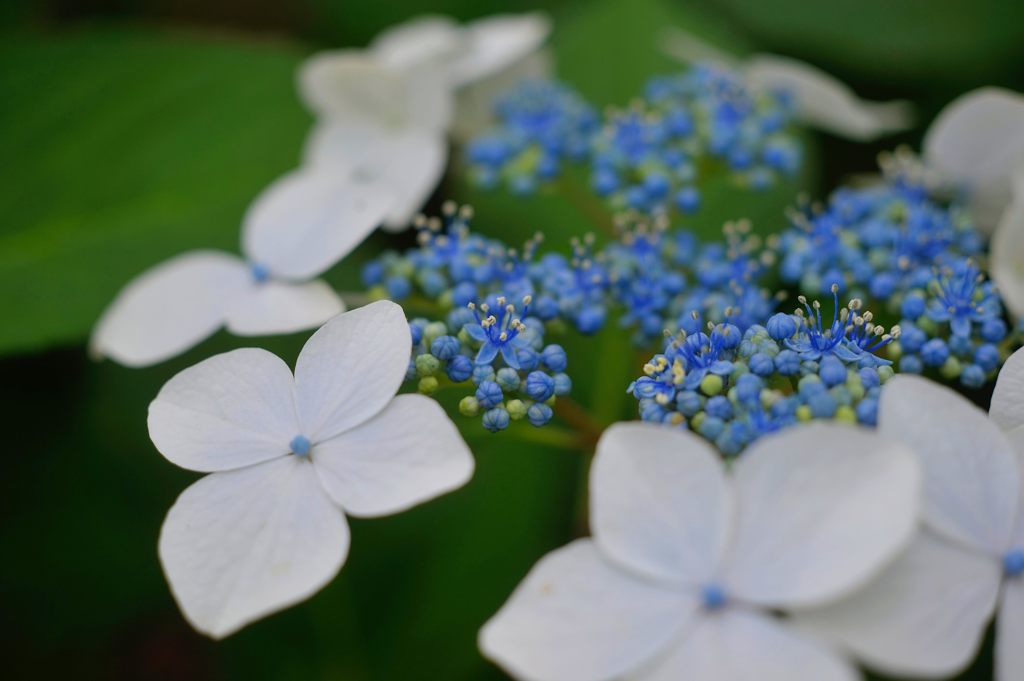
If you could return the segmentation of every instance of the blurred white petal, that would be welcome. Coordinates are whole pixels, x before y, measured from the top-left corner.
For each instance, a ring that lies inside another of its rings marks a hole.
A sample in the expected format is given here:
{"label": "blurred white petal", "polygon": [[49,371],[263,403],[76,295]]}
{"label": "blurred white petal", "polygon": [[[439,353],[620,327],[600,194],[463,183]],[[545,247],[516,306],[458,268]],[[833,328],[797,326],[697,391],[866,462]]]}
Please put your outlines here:
{"label": "blurred white petal", "polygon": [[420,395],[399,395],[372,419],[327,441],[317,443],[312,458],[322,483],[330,495],[348,514],[362,517],[386,515],[399,512],[461,486],[471,477],[474,466],[473,457],[454,424],[436,400]]}
{"label": "blurred white petal", "polygon": [[377,34],[368,47],[374,58],[389,66],[403,68],[427,62],[435,62],[443,67],[464,48],[466,39],[460,26],[451,18],[440,15],[422,15],[392,26]]}
{"label": "blurred white petal", "polygon": [[435,189],[443,174],[448,155],[447,141],[441,133],[415,128],[390,129],[371,123],[325,122],[316,126],[307,138],[304,153],[304,163],[386,186],[393,193],[393,202],[385,219],[384,227],[395,230],[405,229]]}
{"label": "blurred white petal", "polygon": [[146,271],[128,283],[106,309],[94,328],[90,343],[90,351],[99,356],[105,356],[127,366],[140,367],[157,363],[179,354],[211,335],[224,324],[224,306],[234,299],[250,279],[248,268],[238,257],[215,251],[193,251],[175,257]]}
{"label": "blurred white petal", "polygon": [[1024,426],[1024,348],[1017,350],[1008,358],[999,371],[992,397],[989,412],[989,416],[1002,430],[1007,431]]}
{"label": "blurred white petal", "polygon": [[319,280],[296,284],[271,280],[263,282],[251,282],[241,295],[228,306],[226,312],[227,329],[236,335],[247,336],[286,334],[317,327],[345,310],[343,301],[326,282]]}
{"label": "blurred white petal", "polygon": [[720,459],[707,441],[692,433],[654,424],[638,423],[618,423],[607,429],[598,443],[590,478],[591,526],[595,541],[609,559],[636,573],[665,581],[699,586],[711,581],[728,541],[734,502],[731,483],[727,481]]}
{"label": "blurred white petal", "polygon": [[879,431],[886,437],[903,443],[913,449],[921,462],[924,482],[922,516],[928,526],[940,534],[965,546],[998,555],[1005,551],[1009,543],[1018,501],[1018,462],[1007,438],[987,415],[965,398],[949,388],[920,377],[902,374],[890,380],[883,388],[879,408]]}
{"label": "blurred white petal", "polygon": [[323,326],[307,341],[297,360],[295,372],[296,401],[304,435],[314,443],[324,441],[367,421],[387,406],[403,382],[411,352],[411,334],[403,309],[392,301],[379,301],[340,315]]}
{"label": "blurred white petal", "polygon": [[[1006,207],[999,219],[993,235],[989,250],[991,276],[998,287],[1002,299],[1012,317],[1018,320],[1024,317],[1024,164],[1015,170],[1013,177],[1013,198]],[[1020,421],[1024,425],[1024,417]],[[1020,409],[1024,409],[1023,402]]]}
{"label": "blurred white petal", "polygon": [[856,681],[861,677],[850,665],[830,651],[804,638],[776,619],[753,612],[727,608],[723,611],[702,617],[694,631],[678,642],[666,658],[655,665],[649,672],[637,675],[637,681],[792,681],[799,679],[818,681]]}
{"label": "blurred white petal", "polygon": [[663,53],[685,64],[692,64],[700,62],[710,62],[736,69],[741,68],[742,62],[738,57],[709,43],[690,31],[674,26],[663,28],[658,37],[658,44]]}
{"label": "blurred white petal", "polygon": [[691,626],[698,604],[693,597],[634,578],[605,562],[593,543],[584,539],[552,552],[538,562],[501,609],[482,629],[479,639],[481,651],[516,678],[526,681],[610,681],[634,671],[677,639]]}
{"label": "blurred white petal", "polygon": [[216,471],[242,467],[288,454],[290,441],[302,432],[296,416],[292,374],[288,366],[278,357],[262,349],[245,348],[213,356],[178,373],[165,384],[149,407],[149,434],[156,447],[167,459],[182,467],[200,471]]}
{"label": "blurred white petal", "polygon": [[527,80],[547,80],[553,75],[553,57],[549,48],[541,48],[498,73],[460,88],[456,94],[456,107],[452,133],[457,140],[469,140],[476,136],[485,132],[495,125],[494,104],[499,97]]}
{"label": "blurred white petal", "polygon": [[984,233],[992,233],[1012,197],[1011,184],[1013,174],[1024,162],[1024,96],[1001,88],[985,87],[967,93],[946,106],[935,119],[924,137],[923,152],[925,160],[951,180],[967,190],[974,222]]}
{"label": "blurred white petal", "polygon": [[899,557],[878,578],[845,599],[822,608],[794,614],[795,621],[802,627],[845,646],[871,667],[894,677],[933,678],[950,676],[961,670],[974,659],[996,604],[1001,581],[1001,567],[996,559],[955,545],[924,530]]}
{"label": "blurred white petal", "polygon": [[417,128],[443,131],[451,122],[453,104],[447,68],[430,60],[397,68],[383,63],[369,51],[341,50],[318,53],[304,62],[298,75],[299,92],[305,103],[320,119],[339,122],[367,122],[390,128]]}
{"label": "blurred white petal", "polygon": [[736,527],[722,580],[727,591],[745,601],[768,607],[794,607],[820,604],[844,596],[877,574],[908,542],[916,526],[919,500],[920,471],[911,450],[870,430],[845,425],[816,423],[794,427],[756,441],[734,465],[738,509]]}
{"label": "blurred white petal", "polygon": [[318,275],[336,263],[356,247],[380,225],[394,205],[391,190],[379,183],[350,179],[328,170],[312,168],[296,170],[281,177],[263,191],[247,210],[243,226],[243,249],[249,260],[266,268],[273,277],[289,280],[305,280]]}
{"label": "blurred white petal", "polygon": [[451,71],[453,84],[461,86],[495,75],[536,50],[544,43],[551,31],[551,20],[541,12],[518,14],[502,14],[485,17],[469,23],[464,27],[468,46],[453,65]]}
{"label": "blurred white petal", "polygon": [[1018,577],[1006,580],[996,625],[995,660],[995,681],[1018,681],[1024,677],[1024,579]]}
{"label": "blurred white petal", "polygon": [[859,141],[868,141],[883,135],[909,128],[914,123],[910,103],[904,101],[878,102],[862,100],[847,86],[822,70],[807,63],[791,58],[767,54],[757,54],[747,60],[743,67],[746,79],[757,89],[789,92],[795,100],[797,117],[808,125],[840,136]]}
{"label": "blurred white petal", "polygon": [[216,638],[224,637],[253,621],[305,599],[327,584],[337,573],[346,558],[350,536],[344,516],[325,494],[309,461],[291,456],[238,470],[211,474],[185,490],[170,510],[164,522],[159,541],[159,555],[171,589],[186,618],[198,630]]}

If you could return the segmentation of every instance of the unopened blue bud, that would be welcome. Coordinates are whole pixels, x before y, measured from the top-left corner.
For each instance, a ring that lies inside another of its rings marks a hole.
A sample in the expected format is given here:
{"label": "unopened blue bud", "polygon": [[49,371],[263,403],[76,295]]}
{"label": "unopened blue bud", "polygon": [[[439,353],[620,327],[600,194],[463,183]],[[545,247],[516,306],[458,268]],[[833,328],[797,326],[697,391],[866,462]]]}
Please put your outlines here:
{"label": "unopened blue bud", "polygon": [[444,335],[436,338],[432,341],[430,349],[431,354],[441,360],[450,360],[460,353],[461,345],[456,337],[448,335]]}
{"label": "unopened blue bud", "polygon": [[502,403],[504,397],[503,392],[499,384],[491,380],[484,380],[479,383],[476,391],[475,396],[480,405],[486,409],[489,409]]}
{"label": "unopened blue bud", "polygon": [[533,371],[528,375],[526,380],[525,391],[528,396],[536,401],[541,402],[545,401],[555,394],[555,382],[553,378],[547,374],[541,371]]}
{"label": "unopened blue bud", "polygon": [[783,313],[777,313],[770,318],[766,324],[766,328],[770,337],[777,341],[781,341],[791,337],[796,333],[798,327],[796,322],[791,315]]}
{"label": "unopened blue bud", "polygon": [[829,387],[837,385],[845,382],[847,378],[847,370],[844,364],[836,357],[830,355],[823,358],[819,365],[819,375],[823,382]]}
{"label": "unopened blue bud", "polygon": [[560,345],[552,344],[545,347],[541,355],[542,362],[546,368],[553,372],[563,372],[567,366],[567,358],[565,350]]}
{"label": "unopened blue bud", "polygon": [[755,374],[762,376],[770,376],[775,370],[775,365],[772,357],[766,353],[762,352],[757,352],[750,358],[749,363],[750,370]]}
{"label": "unopened blue bud", "polygon": [[471,359],[463,355],[457,355],[447,362],[446,372],[450,380],[456,383],[460,383],[467,380],[473,375],[474,365]]}
{"label": "unopened blue bud", "polygon": [[553,415],[553,411],[550,406],[542,403],[533,403],[527,411],[527,417],[530,423],[536,427],[541,427],[550,421]]}
{"label": "unopened blue bud", "polygon": [[916,355],[903,355],[899,361],[899,370],[901,373],[916,374],[921,374],[925,368],[920,356]]}
{"label": "unopened blue bud", "polygon": [[483,414],[482,421],[484,428],[491,432],[497,432],[508,427],[510,420],[510,414],[503,408],[497,407],[488,410]]}
{"label": "unopened blue bud", "polygon": [[693,214],[700,208],[700,195],[696,188],[690,187],[685,187],[677,192],[674,198],[676,207],[684,214]]}
{"label": "unopened blue bud", "polygon": [[503,391],[508,392],[513,392],[519,389],[520,383],[519,373],[513,368],[505,367],[498,370],[496,376],[496,381]]}
{"label": "unopened blue bud", "polygon": [[484,365],[480,365],[474,364],[471,376],[474,384],[479,385],[484,381],[495,379],[495,373],[493,368],[490,364]]}
{"label": "unopened blue bud", "polygon": [[980,388],[986,383],[986,373],[981,367],[976,364],[968,364],[963,367],[960,380],[963,385],[969,388]]}
{"label": "unopened blue bud", "polygon": [[572,389],[572,382],[568,375],[564,373],[559,373],[554,376],[554,394],[557,396],[563,396],[569,394]]}
{"label": "unopened blue bud", "polygon": [[924,363],[929,366],[936,367],[942,366],[946,361],[949,356],[949,348],[943,340],[938,338],[933,338],[922,346],[921,351],[921,358]]}

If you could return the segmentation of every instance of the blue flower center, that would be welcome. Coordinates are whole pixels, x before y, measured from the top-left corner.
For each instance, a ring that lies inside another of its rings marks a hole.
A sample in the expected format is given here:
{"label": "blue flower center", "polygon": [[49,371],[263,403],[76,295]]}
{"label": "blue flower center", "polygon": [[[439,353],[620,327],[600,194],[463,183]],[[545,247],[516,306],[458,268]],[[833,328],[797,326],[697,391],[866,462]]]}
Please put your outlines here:
{"label": "blue flower center", "polygon": [[256,283],[265,283],[270,277],[270,273],[268,268],[261,263],[254,262],[249,265],[250,270],[250,274]]}
{"label": "blue flower center", "polygon": [[1014,549],[1004,555],[1003,560],[1004,572],[1008,578],[1018,577],[1024,574],[1024,549]]}
{"label": "blue flower center", "polygon": [[717,584],[711,583],[703,587],[701,591],[701,598],[703,607],[707,610],[712,611],[719,610],[727,604],[728,600],[727,595],[723,588]]}
{"label": "blue flower center", "polygon": [[291,453],[301,457],[308,455],[311,449],[311,444],[308,438],[303,435],[296,435],[291,441],[289,446],[290,446]]}

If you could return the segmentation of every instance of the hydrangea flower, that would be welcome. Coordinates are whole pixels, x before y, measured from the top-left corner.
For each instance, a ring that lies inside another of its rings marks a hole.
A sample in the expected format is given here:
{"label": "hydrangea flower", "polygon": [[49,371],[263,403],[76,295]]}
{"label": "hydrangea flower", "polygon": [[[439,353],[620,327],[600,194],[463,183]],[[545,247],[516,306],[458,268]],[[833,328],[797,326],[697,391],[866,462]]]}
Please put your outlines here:
{"label": "hydrangea flower", "polygon": [[736,679],[850,681],[859,675],[834,651],[797,632],[771,613],[834,601],[867,581],[902,549],[916,528],[919,472],[911,452],[866,430],[832,425],[811,424],[762,440],[728,471],[708,443],[688,433],[649,424],[612,425],[600,439],[590,478],[592,536],[555,551],[540,561],[497,614],[482,629],[479,640],[482,651],[517,679],[536,681],[607,681],[624,678],[646,681]]}
{"label": "hydrangea flower", "polygon": [[923,142],[923,156],[928,166],[938,172],[945,180],[964,193],[976,224],[986,234],[992,233],[1012,198],[1012,183],[1014,174],[1024,167],[1024,95],[1000,88],[984,87],[964,94],[946,106],[929,127]]}
{"label": "hydrangea flower", "polygon": [[317,53],[303,64],[298,75],[299,92],[307,106],[317,116],[317,124],[307,138],[304,151],[304,164],[340,178],[369,179],[389,187],[395,196],[383,225],[392,230],[405,229],[434,189],[443,174],[448,154],[446,131],[451,122],[453,103],[444,72],[431,62],[395,67],[357,49]]}
{"label": "hydrangea flower", "polygon": [[904,553],[863,590],[834,605],[800,614],[799,622],[857,654],[869,665],[891,675],[922,677],[949,676],[964,668],[975,656],[994,608],[1000,608],[996,624],[996,681],[1013,681],[1024,677],[1024,655],[1020,644],[1024,637],[1024,504],[1021,487],[1024,471],[1024,354],[1018,352],[1007,362],[998,379],[989,416],[952,390],[919,377],[898,376],[883,390],[879,418],[880,434],[911,447],[921,461],[924,482],[922,529]]}
{"label": "hydrangea flower", "polygon": [[332,174],[306,169],[286,174],[261,193],[246,212],[242,227],[242,257],[218,251],[204,250],[181,254],[147,271],[127,284],[103,313],[92,332],[90,352],[132,367],[148,366],[180,354],[224,326],[234,334],[248,336],[288,333],[315,327],[344,310],[343,302],[325,282],[315,278],[351,251],[379,225],[389,210],[393,195],[384,187],[372,182],[340,180]]}
{"label": "hydrangea flower", "polygon": [[991,241],[989,266],[992,278],[998,286],[999,293],[1006,306],[1015,319],[1019,320],[1024,317],[1024,165],[1014,176],[1013,199],[1003,212]]}
{"label": "hydrangea flower", "polygon": [[261,349],[241,349],[213,357],[183,371],[167,382],[149,408],[149,432],[155,446],[168,460],[187,469],[210,473],[183,492],[164,520],[159,542],[160,559],[173,594],[187,620],[198,630],[217,639],[226,636],[249,623],[312,596],[338,573],[349,550],[349,530],[344,516],[373,517],[395,513],[463,485],[473,473],[473,458],[456,429],[437,402],[419,395],[394,396],[406,372],[411,340],[405,315],[398,305],[383,300],[338,316],[314,333],[298,356],[294,375],[281,359]]}
{"label": "hydrangea flower", "polygon": [[669,27],[661,36],[661,45],[665,53],[686,63],[711,61],[726,65],[741,73],[753,89],[785,93],[792,99],[795,115],[807,125],[854,140],[866,141],[910,127],[913,118],[909,104],[903,101],[877,102],[862,100],[847,86],[815,66],[792,58],[770,54],[756,54],[741,60],[708,44],[693,34],[676,27]]}

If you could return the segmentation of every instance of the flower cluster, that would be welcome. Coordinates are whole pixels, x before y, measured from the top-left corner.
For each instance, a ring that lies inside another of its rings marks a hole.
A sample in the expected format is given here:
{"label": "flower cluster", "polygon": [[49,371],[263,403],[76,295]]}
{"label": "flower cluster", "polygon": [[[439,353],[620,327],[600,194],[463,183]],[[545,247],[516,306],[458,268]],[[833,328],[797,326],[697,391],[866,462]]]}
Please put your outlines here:
{"label": "flower cluster", "polygon": [[472,384],[472,392],[459,402],[459,411],[466,416],[481,416],[483,427],[492,432],[504,430],[512,420],[527,419],[533,426],[540,427],[549,422],[556,397],[569,394],[572,383],[565,371],[568,357],[560,345],[544,343],[545,326],[538,318],[530,316],[531,296],[524,296],[520,310],[502,296],[490,296],[486,302],[453,309],[443,322],[416,318],[409,323],[414,345],[405,380],[416,381],[419,392],[429,394],[439,390],[442,380],[451,385]]}
{"label": "flower cluster", "polygon": [[992,380],[1007,351],[1000,345],[1009,337],[1000,296],[976,264],[984,244],[967,215],[955,206],[942,206],[933,199],[919,165],[900,151],[883,165],[888,172],[885,183],[863,188],[843,188],[834,193],[825,207],[805,207],[791,214],[794,226],[782,234],[778,242],[780,278],[802,290],[818,291],[836,282],[871,301],[889,318],[898,319],[904,336],[888,350],[891,357],[898,358],[900,372],[919,373],[926,371],[973,388]]}
{"label": "flower cluster", "polygon": [[497,99],[494,109],[499,127],[471,141],[467,151],[474,182],[483,187],[493,187],[503,182],[515,193],[530,193],[541,182],[552,179],[558,175],[564,162],[580,162],[589,157],[592,139],[601,124],[598,114],[583,98],[565,85],[550,81],[527,80]]}
{"label": "flower cluster", "polygon": [[542,181],[558,177],[564,161],[588,162],[592,191],[608,200],[612,208],[654,215],[676,210],[689,215],[698,210],[702,199],[697,184],[710,172],[727,172],[739,187],[764,188],[781,176],[791,175],[800,167],[800,148],[787,130],[790,114],[786,96],[776,91],[751,92],[737,73],[717,65],[699,64],[681,74],[654,78],[646,85],[645,96],[621,110],[609,110],[601,121],[578,95],[557,83],[527,83],[497,104],[500,127],[470,144],[469,159],[477,183],[492,187],[503,177],[515,192],[530,192]]}
{"label": "flower cluster", "polygon": [[793,314],[776,313],[763,325],[753,325],[743,332],[731,323],[709,323],[703,330],[699,314],[693,313],[690,324],[668,342],[666,348],[643,367],[646,375],[633,382],[628,389],[638,401],[642,420],[687,427],[714,443],[725,455],[735,455],[761,436],[810,419],[828,419],[872,425],[876,422],[880,386],[894,373],[888,361],[873,354],[901,336],[899,326],[888,332],[874,324],[871,312],[863,311],[860,299],[852,299],[844,308],[839,305],[838,286],[833,286],[834,311],[830,325],[822,319],[820,303],[800,299],[803,306]]}

